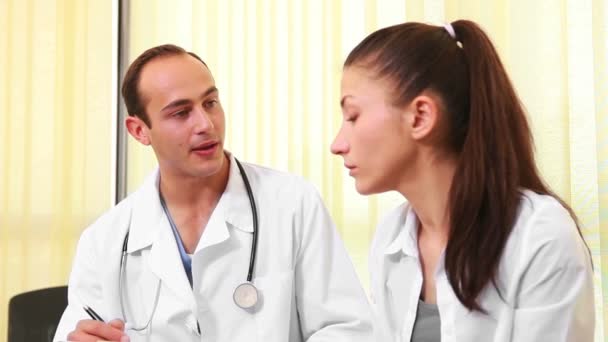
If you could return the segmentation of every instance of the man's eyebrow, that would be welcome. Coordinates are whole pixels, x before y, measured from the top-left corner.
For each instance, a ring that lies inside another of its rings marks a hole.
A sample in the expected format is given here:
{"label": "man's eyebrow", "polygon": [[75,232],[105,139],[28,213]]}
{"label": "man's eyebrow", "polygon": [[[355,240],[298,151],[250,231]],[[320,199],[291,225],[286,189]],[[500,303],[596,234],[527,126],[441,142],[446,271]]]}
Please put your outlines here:
{"label": "man's eyebrow", "polygon": [[205,97],[215,92],[219,92],[218,88],[216,86],[212,86],[203,93],[202,97]]}
{"label": "man's eyebrow", "polygon": [[191,101],[186,99],[180,99],[173,101],[167,105],[168,106],[163,107],[161,111],[165,111],[165,110],[186,105],[191,103]]}
{"label": "man's eyebrow", "polygon": [[[186,105],[191,103],[191,101],[187,99],[180,99],[173,101],[161,109],[161,111],[165,111],[165,110]],[[201,95],[201,99],[215,92],[218,92],[218,88],[214,86],[213,86],[209,88]]]}

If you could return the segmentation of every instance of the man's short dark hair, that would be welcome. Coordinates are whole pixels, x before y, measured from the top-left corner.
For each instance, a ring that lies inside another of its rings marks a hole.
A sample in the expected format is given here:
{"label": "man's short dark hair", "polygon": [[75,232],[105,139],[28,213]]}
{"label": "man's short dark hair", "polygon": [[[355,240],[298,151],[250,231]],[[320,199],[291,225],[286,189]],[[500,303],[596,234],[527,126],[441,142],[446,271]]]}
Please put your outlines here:
{"label": "man's short dark hair", "polygon": [[189,55],[197,59],[206,67],[206,63],[198,56],[195,53],[189,52],[178,46],[170,44],[165,44],[148,49],[140,55],[132,62],[127,71],[123,80],[121,92],[129,115],[139,117],[148,127],[152,127],[149,117],[145,111],[144,105],[142,102],[141,95],[139,91],[139,81],[142,70],[147,63],[157,58],[174,56],[179,55]]}

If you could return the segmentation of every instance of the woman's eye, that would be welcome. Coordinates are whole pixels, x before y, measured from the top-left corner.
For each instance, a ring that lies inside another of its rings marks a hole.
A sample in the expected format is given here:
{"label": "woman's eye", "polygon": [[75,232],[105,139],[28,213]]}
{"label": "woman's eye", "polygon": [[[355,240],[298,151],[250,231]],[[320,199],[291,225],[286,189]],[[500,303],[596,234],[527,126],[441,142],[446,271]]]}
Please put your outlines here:
{"label": "woman's eye", "polygon": [[358,117],[358,115],[351,115],[346,117],[346,121],[349,122],[354,123]]}

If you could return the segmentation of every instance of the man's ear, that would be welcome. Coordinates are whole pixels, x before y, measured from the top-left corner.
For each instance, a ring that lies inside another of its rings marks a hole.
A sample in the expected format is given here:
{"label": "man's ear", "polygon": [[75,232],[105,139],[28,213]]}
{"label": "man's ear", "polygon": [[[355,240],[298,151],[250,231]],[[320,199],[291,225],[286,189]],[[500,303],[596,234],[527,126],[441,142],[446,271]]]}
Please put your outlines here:
{"label": "man's ear", "polygon": [[423,93],[412,100],[408,107],[408,117],[407,121],[412,139],[417,141],[424,140],[431,136],[433,132],[437,130],[439,115],[439,109],[437,101],[433,97]]}
{"label": "man's ear", "polygon": [[150,145],[149,131],[148,127],[143,120],[136,116],[128,115],[125,120],[125,125],[129,134],[142,144],[147,146]]}

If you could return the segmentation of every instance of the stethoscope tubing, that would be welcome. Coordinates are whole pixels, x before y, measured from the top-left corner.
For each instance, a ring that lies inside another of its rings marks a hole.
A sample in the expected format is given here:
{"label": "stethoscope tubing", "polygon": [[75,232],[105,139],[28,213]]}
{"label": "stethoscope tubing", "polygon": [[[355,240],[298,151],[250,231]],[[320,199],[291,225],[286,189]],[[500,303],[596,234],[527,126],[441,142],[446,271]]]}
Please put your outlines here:
{"label": "stethoscope tubing", "polygon": [[257,241],[259,228],[258,225],[258,220],[256,203],[253,194],[248,178],[240,162],[235,158],[235,160],[245,185],[251,208],[253,219],[253,231],[251,252],[249,265],[247,277],[247,281],[250,282],[252,281],[253,273],[255,265],[255,261],[257,252]]}
{"label": "stethoscope tubing", "polygon": [[[245,186],[250,204],[252,214],[253,228],[252,244],[251,249],[249,266],[246,281],[250,283],[252,282],[257,252],[258,230],[259,232],[258,221],[257,208],[252,189],[244,168],[239,161],[235,158],[235,160]],[[120,263],[119,280],[119,297],[122,315],[126,322],[126,313],[124,309],[123,298],[123,275],[126,271],[126,259],[129,236],[130,231],[128,228],[123,241]],[[134,330],[141,331],[146,329],[150,325],[152,317],[155,311],[158,301],[160,286],[160,280],[157,288],[157,292],[153,311],[146,325],[141,327],[130,326]]]}

